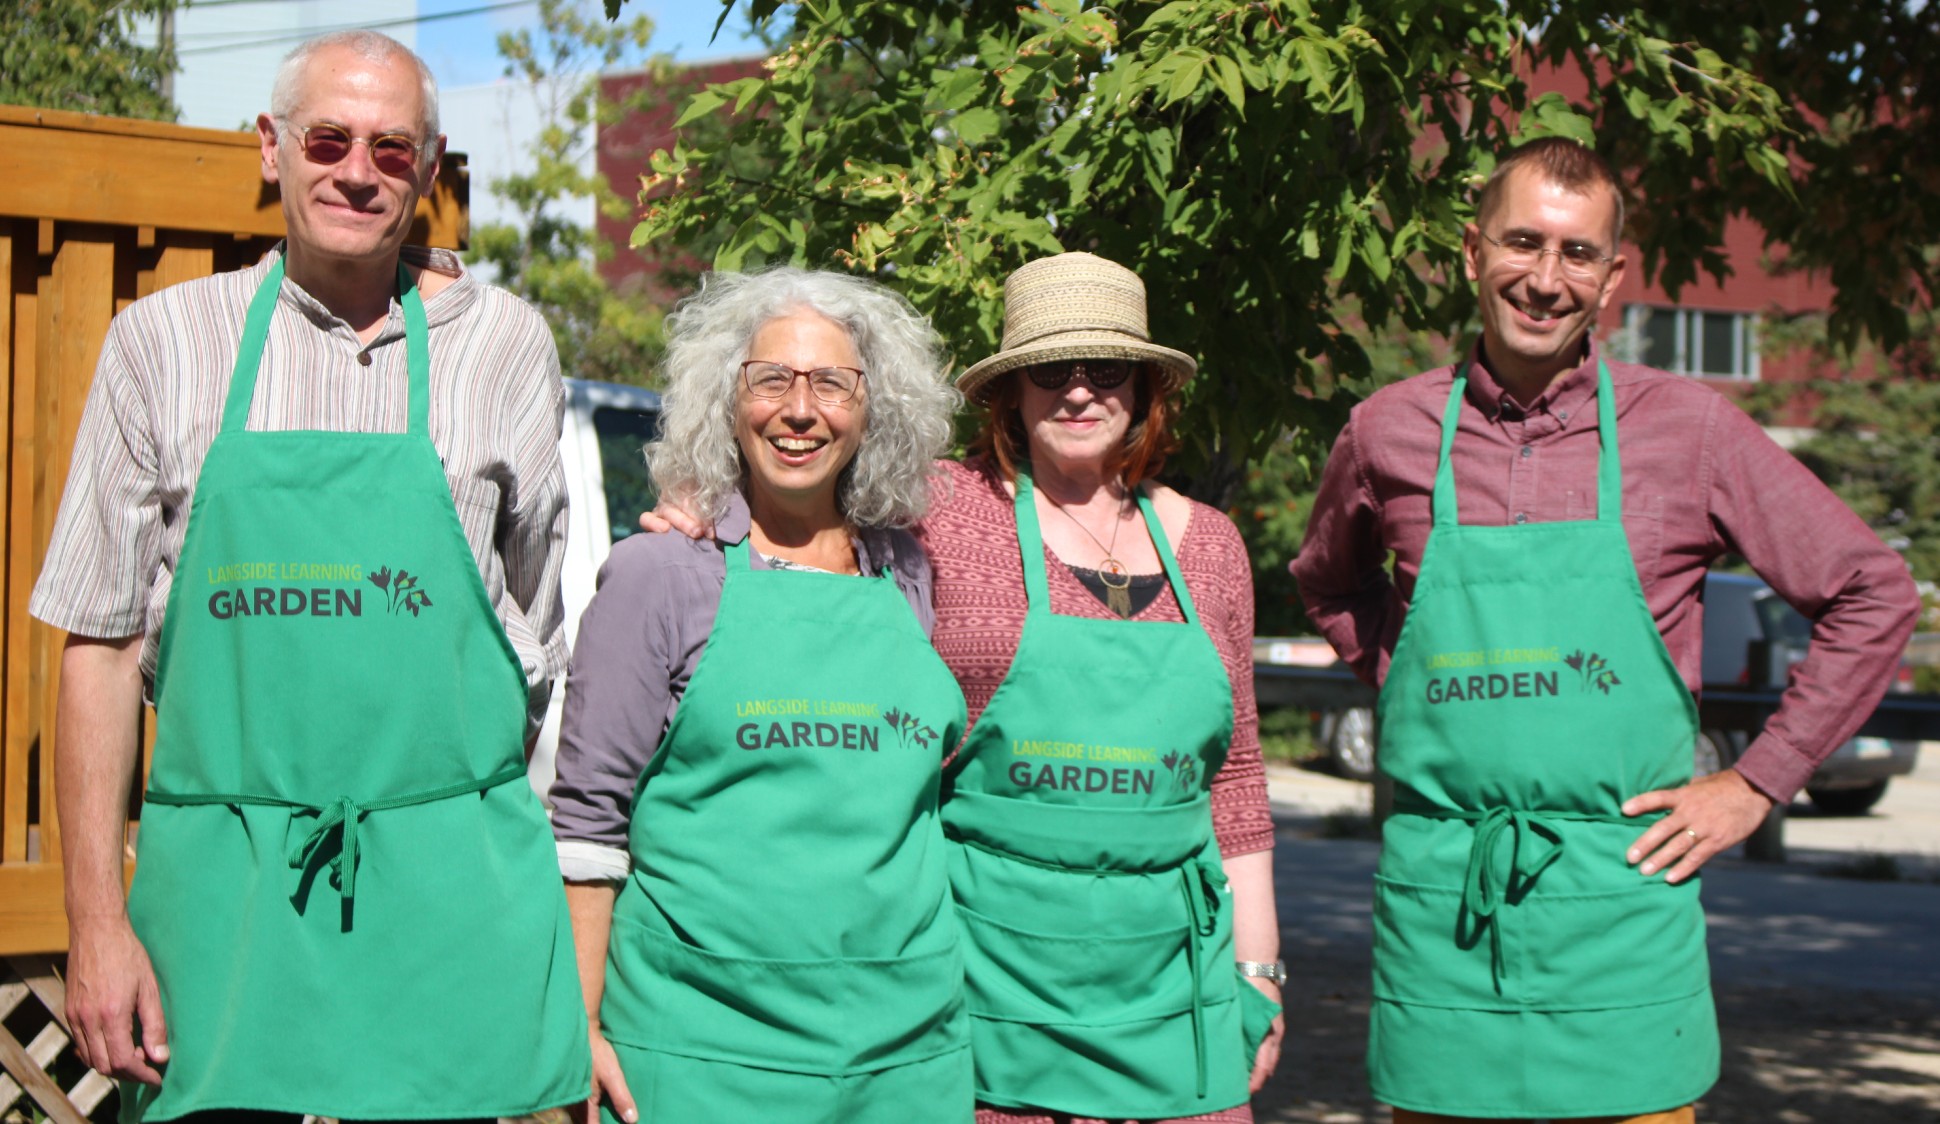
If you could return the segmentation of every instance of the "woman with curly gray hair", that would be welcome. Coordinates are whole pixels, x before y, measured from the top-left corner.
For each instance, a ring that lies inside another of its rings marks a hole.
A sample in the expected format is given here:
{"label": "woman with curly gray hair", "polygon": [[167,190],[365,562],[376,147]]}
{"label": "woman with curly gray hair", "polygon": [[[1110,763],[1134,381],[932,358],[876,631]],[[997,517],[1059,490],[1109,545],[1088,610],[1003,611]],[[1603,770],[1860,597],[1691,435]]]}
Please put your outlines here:
{"label": "woman with curly gray hair", "polygon": [[937,810],[940,763],[965,723],[962,693],[927,639],[932,623],[930,565],[904,527],[923,515],[958,395],[943,382],[939,342],[927,322],[887,288],[848,275],[783,268],[750,274],[715,274],[671,318],[662,437],[647,448],[656,487],[713,520],[711,538],[640,534],[615,546],[581,624],[568,683],[553,804],[595,1059],[589,1113],[604,1099],[618,1120],[904,1121],[915,1103],[937,1120],[970,1120],[973,1094],[957,941]]}

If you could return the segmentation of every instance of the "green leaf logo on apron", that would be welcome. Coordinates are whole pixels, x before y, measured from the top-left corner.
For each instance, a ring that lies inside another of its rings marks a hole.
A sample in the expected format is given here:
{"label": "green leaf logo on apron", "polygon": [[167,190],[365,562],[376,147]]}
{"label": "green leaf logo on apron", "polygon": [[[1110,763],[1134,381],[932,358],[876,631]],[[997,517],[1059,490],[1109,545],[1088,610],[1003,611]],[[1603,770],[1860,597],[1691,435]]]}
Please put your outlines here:
{"label": "green leaf logo on apron", "polygon": [[1395,813],[1385,825],[1375,902],[1374,996],[1367,1066],[1377,1098],[1399,1107],[1454,1116],[1564,1118],[1634,1115],[1691,1104],[1716,1081],[1720,1056],[1696,879],[1676,886],[1638,875],[1624,853],[1650,819],[1622,817],[1619,805],[1631,795],[1689,781],[1696,730],[1696,706],[1666,651],[1642,592],[1624,532],[1615,400],[1606,369],[1598,372],[1598,507],[1596,520],[1487,527],[1460,524],[1450,451],[1462,416],[1466,369],[1457,373],[1445,408],[1431,532],[1380,700],[1380,765],[1395,781]]}

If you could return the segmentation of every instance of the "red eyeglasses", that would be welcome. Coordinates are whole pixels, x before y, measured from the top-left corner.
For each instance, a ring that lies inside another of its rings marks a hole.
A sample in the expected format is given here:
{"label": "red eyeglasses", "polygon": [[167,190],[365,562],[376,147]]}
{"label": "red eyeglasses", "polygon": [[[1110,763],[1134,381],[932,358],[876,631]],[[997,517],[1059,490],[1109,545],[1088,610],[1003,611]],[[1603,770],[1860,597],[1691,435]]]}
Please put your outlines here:
{"label": "red eyeglasses", "polygon": [[363,144],[367,147],[372,164],[382,173],[396,178],[410,178],[416,174],[419,154],[430,144],[417,142],[405,133],[386,133],[368,138],[352,136],[347,128],[330,122],[318,122],[306,127],[291,129],[298,134],[300,147],[312,162],[322,165],[334,165],[346,159],[355,144]]}

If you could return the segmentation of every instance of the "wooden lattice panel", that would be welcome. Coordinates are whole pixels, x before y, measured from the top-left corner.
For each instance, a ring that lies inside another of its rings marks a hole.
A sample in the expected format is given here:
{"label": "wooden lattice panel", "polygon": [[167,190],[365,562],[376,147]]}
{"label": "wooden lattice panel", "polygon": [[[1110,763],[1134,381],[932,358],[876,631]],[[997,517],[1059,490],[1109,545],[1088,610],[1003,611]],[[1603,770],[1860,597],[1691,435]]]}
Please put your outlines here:
{"label": "wooden lattice panel", "polygon": [[[34,1113],[27,1105],[56,1124],[85,1124],[91,1114],[115,1093],[114,1083],[89,1070],[64,1089],[51,1071],[79,1069],[78,1059],[74,1059],[64,1009],[64,986],[53,957],[25,956],[0,961],[0,1119],[33,1119]],[[24,1025],[33,1027],[24,1044],[15,1032]]]}

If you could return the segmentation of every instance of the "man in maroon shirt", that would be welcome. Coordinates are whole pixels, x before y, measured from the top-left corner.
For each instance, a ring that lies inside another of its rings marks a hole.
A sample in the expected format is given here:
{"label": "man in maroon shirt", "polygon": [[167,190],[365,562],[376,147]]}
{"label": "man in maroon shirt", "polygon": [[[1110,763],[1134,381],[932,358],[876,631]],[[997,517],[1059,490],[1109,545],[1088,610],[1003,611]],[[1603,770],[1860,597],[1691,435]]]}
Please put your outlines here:
{"label": "man in maroon shirt", "polygon": [[[1713,856],[1743,840],[1861,724],[1886,688],[1913,625],[1919,602],[1904,562],[1827,489],[1725,398],[1691,379],[1628,363],[1608,361],[1621,451],[1623,528],[1650,615],[1686,688],[1700,686],[1703,576],[1710,562],[1736,552],[1813,623],[1813,641],[1771,720],[1734,767],[1672,788],[1626,794],[1623,816],[1664,813],[1631,843],[1626,858],[1643,874],[1681,883]],[[1574,142],[1545,138],[1507,154],[1479,197],[1476,220],[1463,232],[1467,276],[1477,284],[1483,328],[1471,360],[1450,452],[1462,524],[1488,526],[1593,519],[1597,513],[1599,349],[1590,332],[1623,277],[1621,198],[1607,164]],[[1355,408],[1327,463],[1302,551],[1291,566],[1310,617],[1362,680],[1382,683],[1414,591],[1429,533],[1444,413],[1457,371],[1451,365],[1386,387]]]}

